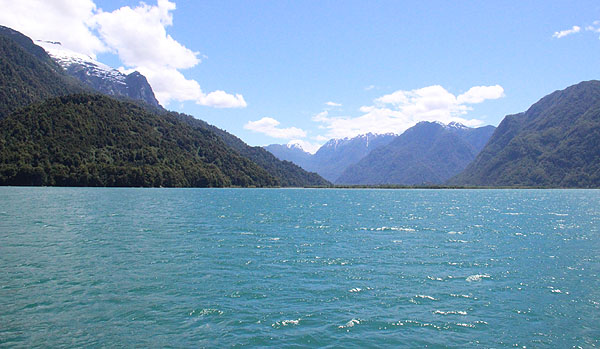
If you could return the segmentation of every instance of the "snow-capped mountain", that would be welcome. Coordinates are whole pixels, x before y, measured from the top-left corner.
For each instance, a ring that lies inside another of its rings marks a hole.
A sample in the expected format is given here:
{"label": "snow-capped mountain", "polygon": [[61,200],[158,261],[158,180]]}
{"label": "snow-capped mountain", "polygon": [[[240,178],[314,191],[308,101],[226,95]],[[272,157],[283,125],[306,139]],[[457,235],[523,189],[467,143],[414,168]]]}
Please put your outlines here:
{"label": "snow-capped mountain", "polygon": [[470,128],[458,123],[451,123],[447,125],[439,122],[429,122],[423,121],[410,128],[391,142],[374,150],[355,164],[348,167],[343,172],[334,182],[341,184],[367,184],[371,185],[386,184],[410,185],[431,184],[441,184],[464,169],[476,156],[494,132],[495,127],[487,126],[476,128]]}
{"label": "snow-capped mountain", "polygon": [[263,147],[271,153],[276,157],[281,160],[290,161],[303,168],[311,167],[310,163],[313,155],[305,151],[300,144],[294,143],[287,144],[274,144]]}
{"label": "snow-capped mountain", "polygon": [[155,107],[159,107],[159,103],[156,99],[151,87],[144,76],[136,71],[127,75],[88,56],[65,48],[58,42],[42,41],[37,41],[36,44],[43,47],[54,60],[65,69],[67,73],[76,78],[85,84],[102,93],[115,96],[122,96],[137,100],[141,100]]}
{"label": "snow-capped mountain", "polygon": [[281,145],[274,144],[264,147],[281,160],[286,160],[291,161],[311,172],[316,172],[324,178],[333,181],[349,166],[359,161],[372,150],[380,146],[387,144],[393,140],[396,136],[392,133],[386,134],[375,134],[369,133],[351,138],[335,139],[331,139],[326,143],[313,155],[303,150],[300,146],[295,144]]}

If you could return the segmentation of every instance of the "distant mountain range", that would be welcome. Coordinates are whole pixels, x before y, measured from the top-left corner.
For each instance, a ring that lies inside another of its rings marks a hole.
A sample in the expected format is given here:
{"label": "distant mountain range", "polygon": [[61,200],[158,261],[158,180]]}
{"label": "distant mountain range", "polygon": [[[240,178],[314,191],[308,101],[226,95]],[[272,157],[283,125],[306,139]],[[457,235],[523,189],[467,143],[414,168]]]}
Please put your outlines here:
{"label": "distant mountain range", "polygon": [[600,81],[585,81],[549,95],[532,105],[525,113],[506,116],[500,124],[487,144],[473,162],[460,174],[450,180],[448,184],[483,186],[531,186],[554,187],[600,187]]}
{"label": "distant mountain range", "polygon": [[477,128],[469,128],[461,124],[453,123],[446,125],[435,122],[421,122],[407,130],[388,144],[375,149],[357,163],[346,168],[335,183],[346,184],[376,185],[385,184],[408,185],[441,184],[464,169],[476,156],[494,131],[494,126],[488,126]]}
{"label": "distant mountain range", "polygon": [[441,184],[464,169],[483,147],[495,129],[492,125],[474,129],[454,122],[447,125],[434,122],[421,122],[400,135],[388,134],[380,135],[368,134],[351,138],[330,140],[313,155],[303,151],[298,145],[271,145],[264,147],[279,158],[291,161],[308,170],[317,172],[325,178],[337,184],[366,185],[394,184],[399,185]]}
{"label": "distant mountain range", "polygon": [[[0,27],[0,164],[0,185],[134,186],[191,186],[196,187],[219,186],[329,186],[328,182],[316,174],[308,172],[289,162],[279,160],[260,147],[250,147],[233,135],[188,115],[170,112],[159,107],[145,78],[135,73],[126,76],[113,69],[87,59],[62,61],[67,71],[29,38],[9,28]],[[141,81],[139,88],[129,81]],[[135,94],[119,94],[137,89]]]}
{"label": "distant mountain range", "polygon": [[324,178],[335,183],[338,178],[345,169],[349,166],[356,163],[373,150],[392,141],[396,137],[392,134],[375,134],[370,133],[352,138],[333,139],[324,144],[314,155],[306,152],[300,147],[296,145],[271,145],[264,147],[280,159],[294,162],[306,170],[318,173]]}

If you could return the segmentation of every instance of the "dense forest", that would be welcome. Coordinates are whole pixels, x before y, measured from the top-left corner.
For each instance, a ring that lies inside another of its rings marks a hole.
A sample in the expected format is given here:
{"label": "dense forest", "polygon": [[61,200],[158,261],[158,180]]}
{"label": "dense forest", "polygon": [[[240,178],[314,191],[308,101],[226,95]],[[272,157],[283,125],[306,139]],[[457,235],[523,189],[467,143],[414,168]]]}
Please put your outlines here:
{"label": "dense forest", "polygon": [[328,186],[332,184],[314,172],[308,172],[292,162],[279,160],[271,153],[262,147],[257,146],[253,147],[248,145],[237,137],[227,132],[196,118],[189,115],[171,112],[171,114],[177,117],[194,128],[207,130],[213,132],[218,136],[230,147],[243,156],[251,160],[263,168],[270,174],[275,177],[280,179],[282,186],[302,187],[311,186]]}
{"label": "dense forest", "polygon": [[27,37],[8,28],[0,26],[0,118],[21,107],[47,98],[86,91],[87,89],[73,78],[67,76],[62,70],[45,52],[41,47],[37,46]]}
{"label": "dense forest", "polygon": [[580,187],[578,188],[600,187],[600,81],[587,81],[550,94],[533,105],[524,113],[507,116],[498,127],[488,143],[474,161],[460,174],[447,183],[454,185],[504,186]]}
{"label": "dense forest", "polygon": [[0,120],[0,185],[114,186],[147,186],[192,187],[235,186],[278,186],[279,181],[257,165],[230,149],[211,131],[193,129],[171,115],[156,115],[133,104],[119,101],[100,95],[79,94],[55,98],[22,109]]}
{"label": "dense forest", "polygon": [[68,74],[40,47],[34,44],[31,39],[12,29],[0,26],[0,185],[114,186],[217,187],[228,186],[325,186],[330,184],[316,174],[307,172],[292,163],[280,161],[261,148],[248,146],[235,136],[190,116],[171,112],[139,100],[131,100],[122,96],[110,97],[100,94]]}

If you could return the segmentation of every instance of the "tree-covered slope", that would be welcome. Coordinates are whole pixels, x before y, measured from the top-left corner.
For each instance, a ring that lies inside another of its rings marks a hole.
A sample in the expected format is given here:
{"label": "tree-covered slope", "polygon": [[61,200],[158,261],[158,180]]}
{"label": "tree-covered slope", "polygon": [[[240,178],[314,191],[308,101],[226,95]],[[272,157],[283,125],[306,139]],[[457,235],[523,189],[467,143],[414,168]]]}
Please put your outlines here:
{"label": "tree-covered slope", "polygon": [[223,142],[243,156],[251,160],[263,168],[270,174],[279,179],[281,186],[294,187],[328,186],[332,184],[315,173],[306,171],[292,162],[279,160],[272,154],[263,148],[258,146],[254,147],[248,145],[237,137],[227,132],[196,118],[186,114],[170,113],[176,116],[193,127],[200,130],[204,129],[213,132],[221,138]]}
{"label": "tree-covered slope", "polygon": [[27,37],[9,28],[0,26],[0,118],[23,106],[52,97],[85,91],[85,88],[74,79],[66,75],[62,70],[46,53],[41,47],[37,46]]}
{"label": "tree-covered slope", "polygon": [[375,185],[382,184],[410,185],[431,184],[441,184],[464,169],[475,157],[479,149],[477,148],[490,133],[489,127],[473,129],[458,125],[444,125],[433,122],[420,122],[397,137],[389,144],[376,148],[358,163],[347,168],[335,183],[346,184]]}
{"label": "tree-covered slope", "polygon": [[600,81],[587,81],[550,94],[533,105],[524,113],[506,116],[498,127],[486,146],[472,163],[460,174],[449,181],[450,184],[488,186],[532,186],[555,187],[600,187]]}
{"label": "tree-covered slope", "polygon": [[279,181],[251,161],[239,155],[224,144],[218,136],[207,130],[193,129],[172,115],[158,115],[130,103],[121,102],[105,96],[80,94],[55,98],[23,108],[0,120],[0,185],[120,186],[210,187],[215,186],[279,186]]}

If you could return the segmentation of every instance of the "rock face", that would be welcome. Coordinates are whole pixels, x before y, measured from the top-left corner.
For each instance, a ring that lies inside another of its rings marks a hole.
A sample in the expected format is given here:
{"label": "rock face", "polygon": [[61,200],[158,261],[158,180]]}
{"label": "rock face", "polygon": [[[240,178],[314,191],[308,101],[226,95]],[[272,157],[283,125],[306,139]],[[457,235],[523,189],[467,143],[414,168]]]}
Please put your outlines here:
{"label": "rock face", "polygon": [[474,161],[460,174],[450,180],[448,184],[483,186],[531,186],[554,187],[600,187],[600,81],[586,81],[555,92],[543,98],[523,113],[506,116],[500,124],[487,144]]}
{"label": "rock face", "polygon": [[378,147],[390,143],[396,136],[393,134],[375,134],[370,133],[351,138],[337,139],[332,139],[322,146],[314,155],[303,151],[302,148],[296,145],[271,145],[264,147],[280,159],[291,161],[305,169],[317,173],[326,179],[335,183],[340,174],[349,166],[356,163],[372,151]]}
{"label": "rock face", "polygon": [[126,97],[135,100],[140,100],[154,107],[160,106],[156,99],[152,89],[147,80],[143,75],[136,71],[126,75],[115,69],[97,61],[88,56],[65,49],[58,42],[37,41],[59,65],[65,69],[68,74],[76,78],[83,83],[97,91],[111,96]]}
{"label": "rock face", "polygon": [[376,149],[357,163],[347,168],[335,182],[345,184],[374,185],[385,184],[406,185],[441,184],[464,169],[475,157],[492,134],[494,127],[488,126],[477,128],[469,128],[461,124],[453,123],[446,125],[435,122],[420,122],[397,137],[390,143]]}

